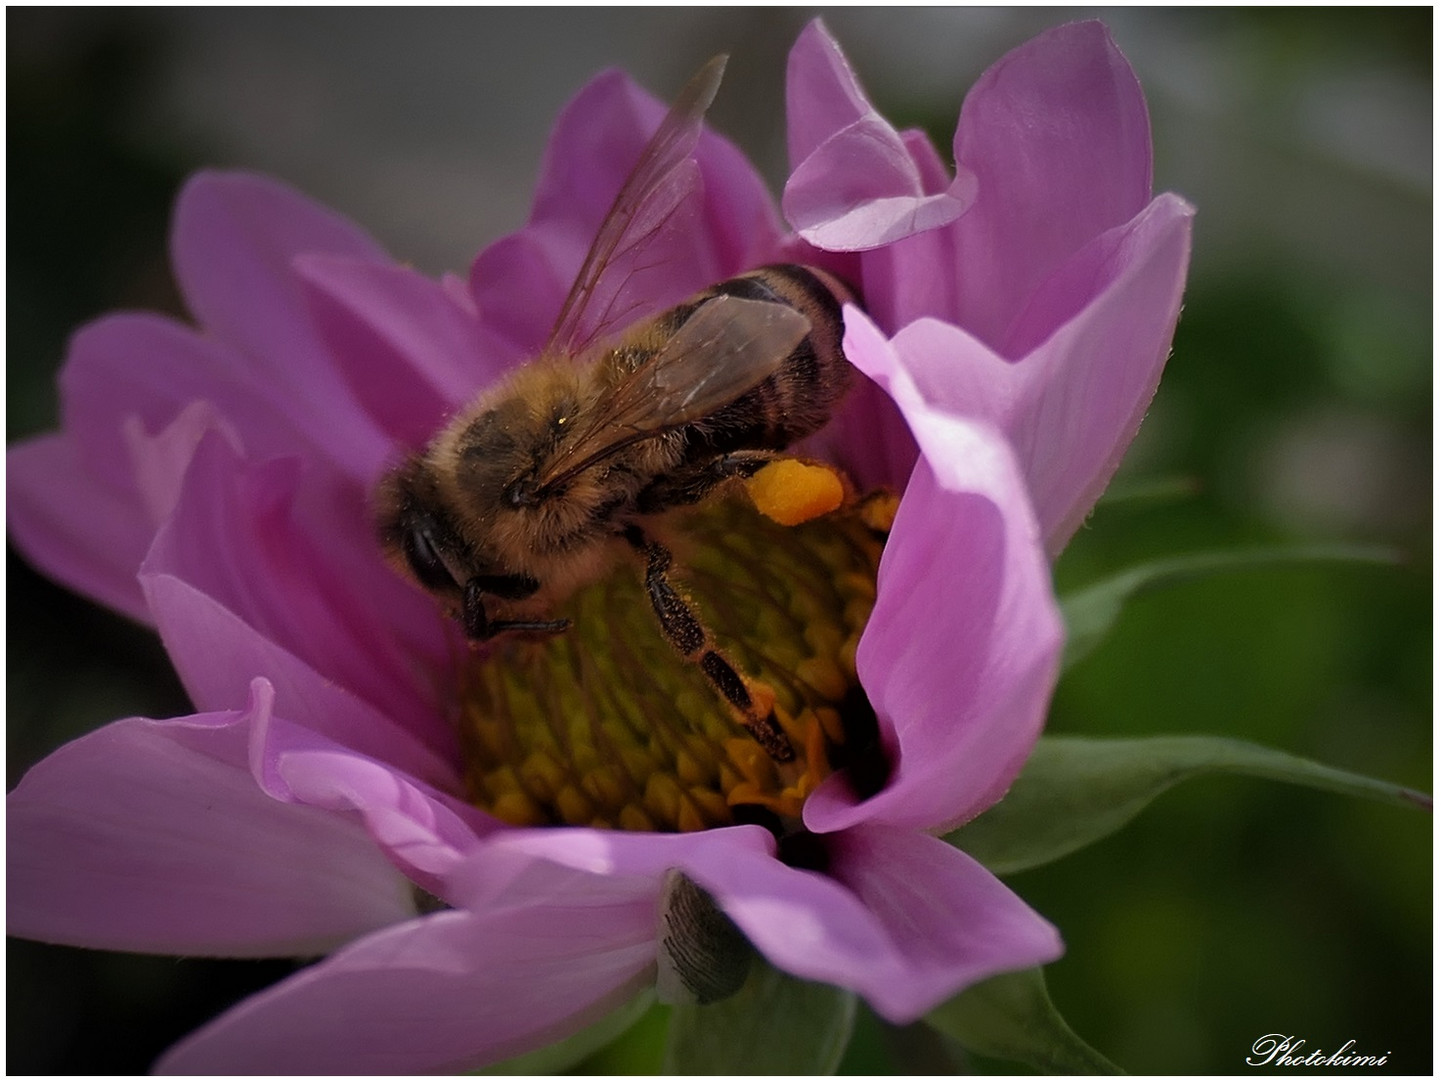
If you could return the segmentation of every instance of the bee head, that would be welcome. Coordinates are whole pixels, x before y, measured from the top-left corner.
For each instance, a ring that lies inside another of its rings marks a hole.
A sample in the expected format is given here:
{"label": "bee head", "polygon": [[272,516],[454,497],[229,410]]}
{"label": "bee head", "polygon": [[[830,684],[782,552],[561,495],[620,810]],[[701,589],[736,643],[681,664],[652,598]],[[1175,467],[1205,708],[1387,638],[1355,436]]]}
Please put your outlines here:
{"label": "bee head", "polygon": [[540,502],[541,488],[533,468],[507,485],[504,492],[504,502],[512,508],[519,509],[536,506]]}
{"label": "bee head", "polygon": [[425,458],[417,455],[389,474],[379,489],[377,522],[380,541],[391,561],[429,591],[447,598],[458,598],[470,577],[473,558],[466,543],[450,523],[450,516],[431,467]]}

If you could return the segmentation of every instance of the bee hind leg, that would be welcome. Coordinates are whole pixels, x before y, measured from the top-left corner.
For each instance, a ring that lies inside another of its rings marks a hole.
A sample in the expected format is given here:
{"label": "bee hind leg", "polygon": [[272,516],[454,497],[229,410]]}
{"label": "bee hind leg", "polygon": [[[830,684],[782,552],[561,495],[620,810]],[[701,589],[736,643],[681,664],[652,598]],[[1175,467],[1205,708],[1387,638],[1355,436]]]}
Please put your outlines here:
{"label": "bee hind leg", "polygon": [[733,478],[745,479],[753,475],[778,456],[772,451],[754,450],[724,454],[681,471],[657,478],[637,495],[636,506],[641,514],[653,513],[674,507],[692,505],[702,500],[721,484]]}
{"label": "bee hind leg", "polygon": [[774,761],[785,762],[794,761],[795,751],[779,725],[769,705],[759,701],[728,659],[718,650],[707,629],[666,576],[673,562],[671,552],[663,545],[647,537],[642,530],[632,525],[624,530],[625,539],[646,558],[645,585],[651,604],[666,637],[687,660],[697,665],[720,695],[742,715],[742,725]]}

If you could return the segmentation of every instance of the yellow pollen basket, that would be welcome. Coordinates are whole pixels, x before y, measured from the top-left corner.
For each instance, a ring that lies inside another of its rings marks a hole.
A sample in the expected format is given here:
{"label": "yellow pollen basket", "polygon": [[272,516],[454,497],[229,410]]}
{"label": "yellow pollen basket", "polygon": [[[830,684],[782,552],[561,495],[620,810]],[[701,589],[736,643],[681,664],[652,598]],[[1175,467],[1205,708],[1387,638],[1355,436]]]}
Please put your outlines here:
{"label": "yellow pollen basket", "polygon": [[[472,802],[515,825],[570,825],[654,831],[692,831],[756,819],[757,810],[797,822],[805,799],[845,759],[847,733],[874,727],[874,719],[856,680],[856,646],[875,601],[875,574],[891,514],[876,504],[895,497],[882,493],[786,527],[736,493],[671,516],[657,533],[675,555],[670,578],[744,682],[754,704],[767,706],[796,754],[779,762],[742,725],[743,718],[699,668],[667,641],[649,603],[641,560],[626,560],[555,613],[573,620],[565,634],[509,639],[463,660],[459,721],[466,783]],[[804,469],[829,475],[842,493],[845,487],[832,469],[796,462]]]}
{"label": "yellow pollen basket", "polygon": [[768,463],[746,482],[747,490],[757,509],[775,522],[787,526],[798,525],[838,509],[845,499],[845,485],[836,471],[828,466],[790,458],[784,458]]}

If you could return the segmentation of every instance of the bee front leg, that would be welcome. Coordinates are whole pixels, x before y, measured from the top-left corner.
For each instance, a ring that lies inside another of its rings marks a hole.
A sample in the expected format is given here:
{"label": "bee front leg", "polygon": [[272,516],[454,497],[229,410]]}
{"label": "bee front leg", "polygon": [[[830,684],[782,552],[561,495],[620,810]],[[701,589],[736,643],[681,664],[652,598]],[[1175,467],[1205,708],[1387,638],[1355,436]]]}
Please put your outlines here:
{"label": "bee front leg", "polygon": [[784,763],[795,759],[795,751],[779,725],[770,706],[757,701],[741,675],[717,648],[708,630],[670,582],[667,575],[672,563],[672,554],[661,544],[648,538],[641,529],[631,524],[624,531],[625,539],[646,558],[645,585],[651,604],[666,637],[687,660],[697,665],[721,696],[743,716],[742,725],[773,760]]}
{"label": "bee front leg", "polygon": [[[497,579],[476,577],[470,580],[465,587],[462,604],[462,624],[468,640],[482,642],[509,631],[543,633],[558,633],[566,631],[571,624],[569,619],[543,621],[501,620],[490,620],[485,607],[485,596],[496,592],[486,586]],[[538,585],[525,591],[522,586],[523,595],[528,595],[536,591]]]}

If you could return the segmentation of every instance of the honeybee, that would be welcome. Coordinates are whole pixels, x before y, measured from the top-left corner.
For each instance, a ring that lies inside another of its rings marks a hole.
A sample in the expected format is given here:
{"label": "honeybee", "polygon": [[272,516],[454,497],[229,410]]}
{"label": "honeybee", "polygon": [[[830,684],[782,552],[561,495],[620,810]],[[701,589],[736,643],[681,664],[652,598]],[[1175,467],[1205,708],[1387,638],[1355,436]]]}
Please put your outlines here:
{"label": "honeybee", "polygon": [[699,668],[771,757],[785,762],[795,755],[768,706],[717,648],[710,633],[668,578],[673,554],[651,534],[650,525],[669,510],[700,502],[732,480],[746,477],[825,423],[848,389],[851,369],[841,350],[841,306],[852,297],[843,283],[823,271],[795,265],[771,266],[722,282],[606,342],[582,329],[605,311],[603,276],[617,253],[630,250],[653,234],[673,207],[724,68],[724,56],[712,60],[687,84],[642,152],[599,229],[541,353],[452,418],[429,443],[384,477],[377,500],[379,538],[392,561],[445,604],[474,643],[505,634],[564,633],[569,621],[552,617],[557,605],[627,555],[644,560],[646,592],[666,639]]}

